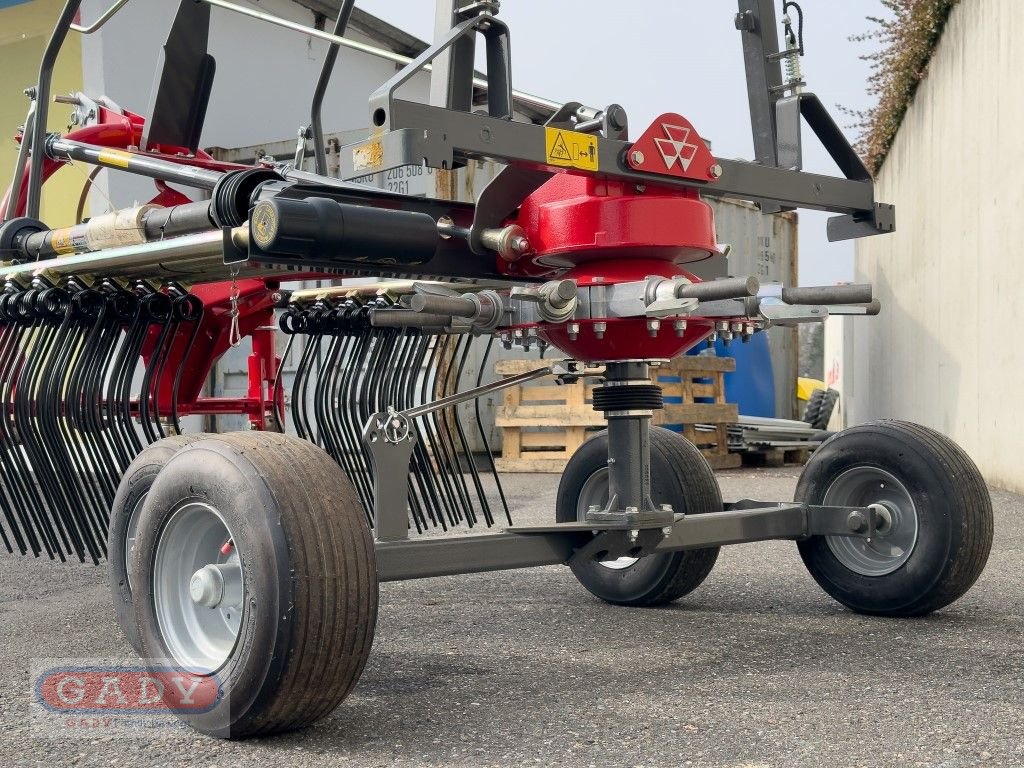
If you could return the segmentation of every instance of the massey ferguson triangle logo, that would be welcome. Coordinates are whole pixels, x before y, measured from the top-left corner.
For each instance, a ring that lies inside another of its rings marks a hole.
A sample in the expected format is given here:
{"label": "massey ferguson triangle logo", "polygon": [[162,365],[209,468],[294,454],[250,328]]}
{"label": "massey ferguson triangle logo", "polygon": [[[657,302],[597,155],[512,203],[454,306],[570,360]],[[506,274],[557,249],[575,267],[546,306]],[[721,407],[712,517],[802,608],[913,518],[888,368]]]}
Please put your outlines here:
{"label": "massey ferguson triangle logo", "polygon": [[674,164],[678,161],[683,171],[687,171],[697,152],[699,146],[687,142],[692,129],[682,126],[662,123],[661,126],[667,138],[653,138],[655,143],[668,169],[672,168]]}

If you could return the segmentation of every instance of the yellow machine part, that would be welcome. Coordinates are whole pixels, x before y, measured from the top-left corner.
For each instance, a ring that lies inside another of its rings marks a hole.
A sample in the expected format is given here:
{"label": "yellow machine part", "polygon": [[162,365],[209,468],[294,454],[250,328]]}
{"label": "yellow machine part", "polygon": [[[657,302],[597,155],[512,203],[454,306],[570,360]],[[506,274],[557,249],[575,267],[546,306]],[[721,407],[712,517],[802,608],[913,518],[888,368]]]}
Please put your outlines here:
{"label": "yellow machine part", "polygon": [[806,377],[799,377],[797,380],[797,399],[803,403],[809,400],[814,390],[819,389],[826,390],[828,388],[825,382],[820,380]]}

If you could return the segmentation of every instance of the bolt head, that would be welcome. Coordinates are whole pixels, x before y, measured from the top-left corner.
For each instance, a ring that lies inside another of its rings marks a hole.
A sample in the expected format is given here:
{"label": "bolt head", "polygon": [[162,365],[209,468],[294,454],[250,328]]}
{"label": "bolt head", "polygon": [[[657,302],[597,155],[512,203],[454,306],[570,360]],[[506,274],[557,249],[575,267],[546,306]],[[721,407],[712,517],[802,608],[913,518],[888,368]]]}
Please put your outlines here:
{"label": "bolt head", "polygon": [[710,178],[716,179],[720,178],[723,173],[723,169],[721,165],[716,163],[711,166],[708,170],[708,174]]}
{"label": "bolt head", "polygon": [[665,537],[667,537],[671,535],[673,530],[672,526],[667,526],[662,528],[662,532]]}
{"label": "bolt head", "polygon": [[638,507],[633,506],[629,506],[625,508],[625,513],[628,515],[635,515],[640,513]]}
{"label": "bolt head", "polygon": [[595,513],[600,512],[600,506],[596,504],[592,504],[594,505],[589,505],[588,509],[588,513]]}
{"label": "bolt head", "polygon": [[642,151],[638,150],[633,150],[630,154],[631,161],[637,165],[641,165],[645,162],[645,157]]}
{"label": "bolt head", "polygon": [[847,518],[847,527],[853,532],[860,532],[864,530],[866,526],[866,521],[864,515],[859,511],[852,511]]}

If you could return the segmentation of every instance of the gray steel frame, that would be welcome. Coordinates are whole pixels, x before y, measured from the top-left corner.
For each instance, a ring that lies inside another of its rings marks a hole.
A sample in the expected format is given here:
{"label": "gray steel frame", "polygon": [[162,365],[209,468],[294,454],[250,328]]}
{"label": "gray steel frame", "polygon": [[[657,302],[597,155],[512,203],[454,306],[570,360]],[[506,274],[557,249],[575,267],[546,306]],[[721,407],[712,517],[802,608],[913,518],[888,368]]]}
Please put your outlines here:
{"label": "gray steel frame", "polygon": [[726,505],[724,510],[677,517],[667,533],[661,529],[647,529],[645,535],[633,540],[626,529],[594,529],[593,525],[573,523],[534,528],[511,528],[502,533],[469,536],[408,539],[376,542],[377,571],[381,582],[562,564],[567,564],[575,558],[595,557],[604,559],[626,554],[636,556],[778,539],[793,540],[816,535],[871,537],[877,528],[878,518],[872,508],[819,506],[795,503],[744,500]]}
{"label": "gray steel frame", "polygon": [[[607,514],[598,522],[565,523],[538,527],[512,527],[501,533],[468,536],[408,538],[407,485],[393,480],[409,475],[409,464],[416,438],[411,418],[548,375],[571,379],[588,371],[578,361],[559,361],[523,374],[449,396],[433,403],[403,412],[392,410],[371,415],[363,431],[363,441],[370,457],[374,478],[374,528],[379,580],[389,581],[570,563],[575,559],[611,559],[622,556],[638,557],[668,552],[774,539],[797,539],[814,535],[873,537],[881,521],[873,507],[818,506],[798,503],[743,500],[723,505],[725,509],[686,514],[670,514],[668,521],[638,514]],[[620,448],[637,449],[632,438],[620,440]]]}

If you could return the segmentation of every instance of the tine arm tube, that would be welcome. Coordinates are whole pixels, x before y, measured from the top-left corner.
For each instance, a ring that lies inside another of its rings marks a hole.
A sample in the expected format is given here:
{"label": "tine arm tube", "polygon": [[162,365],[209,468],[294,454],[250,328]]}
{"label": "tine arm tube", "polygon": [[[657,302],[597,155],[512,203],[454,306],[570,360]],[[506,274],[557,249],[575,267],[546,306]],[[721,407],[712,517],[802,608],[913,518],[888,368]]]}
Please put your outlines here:
{"label": "tine arm tube", "polygon": [[463,298],[436,294],[417,294],[411,297],[410,306],[416,313],[433,313],[468,318],[473,317],[477,311],[477,307],[472,301]]}
{"label": "tine arm tube", "polygon": [[783,288],[781,296],[784,302],[795,305],[833,304],[867,304],[873,300],[872,286],[868,284],[802,287]]}
{"label": "tine arm tube", "polygon": [[759,280],[753,276],[707,281],[685,285],[677,290],[677,298],[693,298],[702,301],[708,301],[749,297],[756,296],[760,288]]}

